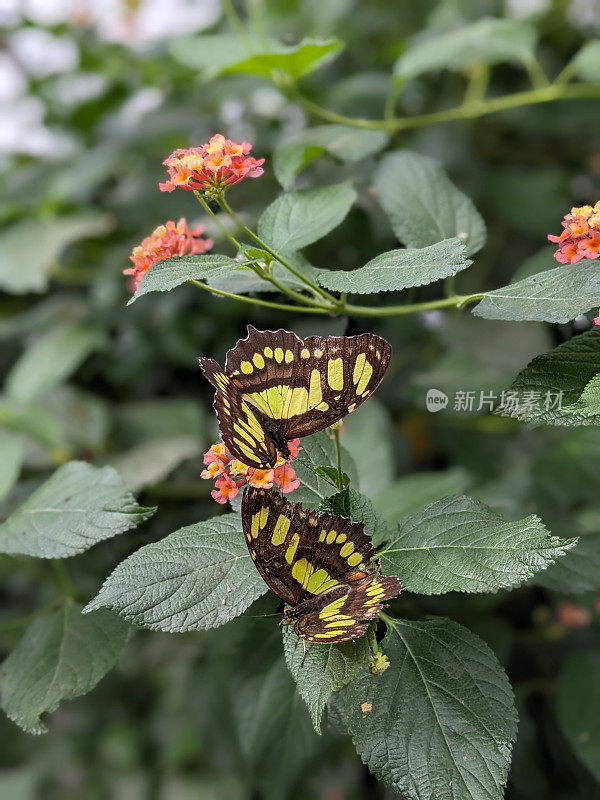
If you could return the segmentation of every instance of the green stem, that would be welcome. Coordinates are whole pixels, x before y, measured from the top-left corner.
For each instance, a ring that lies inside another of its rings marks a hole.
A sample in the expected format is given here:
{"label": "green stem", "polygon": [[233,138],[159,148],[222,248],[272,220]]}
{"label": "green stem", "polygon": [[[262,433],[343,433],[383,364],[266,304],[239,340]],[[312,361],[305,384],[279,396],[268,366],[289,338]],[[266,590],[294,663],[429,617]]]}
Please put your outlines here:
{"label": "green stem", "polygon": [[222,0],[222,9],[232,29],[244,42],[251,54],[254,50],[252,41],[248,34],[240,17],[237,13],[231,0]]}
{"label": "green stem", "polygon": [[525,67],[530,79],[532,85],[534,89],[543,89],[549,86],[550,83],[543,69],[537,60],[534,58],[525,62]]}
{"label": "green stem", "polygon": [[341,492],[343,489],[342,466],[341,450],[339,428],[335,426],[334,431],[334,437],[336,453],[337,468],[338,474],[338,488]]}
{"label": "green stem", "polygon": [[437,300],[413,304],[409,304],[383,307],[369,307],[346,304],[342,311],[355,316],[378,317],[403,315],[450,307],[462,308],[469,303],[481,299],[483,295],[469,295],[461,296],[457,295]]}
{"label": "green stem", "polygon": [[76,590],[74,585],[71,580],[66,567],[61,559],[51,559],[51,566],[55,574],[56,583],[66,598],[74,598],[76,594]]}
{"label": "green stem", "polygon": [[377,654],[381,649],[377,643],[376,634],[376,626],[370,625],[367,633],[369,645],[373,654]]}
{"label": "green stem", "polygon": [[275,302],[248,297],[231,293],[215,288],[196,280],[190,280],[188,282],[204,290],[216,295],[249,304],[292,312],[321,314],[322,313],[332,313],[333,310],[329,307],[324,305],[316,307],[308,306],[293,306]]}
{"label": "green stem", "polygon": [[455,275],[450,275],[445,279],[444,286],[444,291],[447,298],[456,298],[455,287],[455,279],[456,281]]}
{"label": "green stem", "polygon": [[384,119],[389,122],[395,118],[395,109],[398,98],[403,85],[401,82],[397,81],[392,77],[390,88],[387,95],[384,108]]}
{"label": "green stem", "polygon": [[477,63],[470,69],[468,82],[463,101],[463,106],[470,106],[475,103],[479,103],[483,101],[488,87],[490,73],[489,66],[483,63]]}
{"label": "green stem", "polygon": [[593,83],[568,84],[555,81],[554,83],[540,87],[495,98],[489,98],[479,101],[432,113],[392,119],[369,119],[350,117],[324,108],[302,96],[296,89],[290,93],[290,98],[302,104],[305,109],[315,115],[328,121],[362,129],[382,130],[392,134],[397,132],[445,122],[479,117],[517,107],[567,99],[577,99],[591,97],[600,97],[600,85]]}
{"label": "green stem", "polygon": [[263,249],[293,274],[323,298],[329,301],[332,305],[337,306],[338,304],[337,300],[331,295],[309,279],[278,253],[271,248],[253,231],[245,225],[235,212],[229,205],[223,195],[218,200],[220,206],[236,223],[239,227]]}
{"label": "green stem", "polygon": [[200,191],[195,190],[194,193],[195,197],[206,212],[215,222],[224,237],[239,251],[241,248],[241,244],[226,228],[207,202]]}

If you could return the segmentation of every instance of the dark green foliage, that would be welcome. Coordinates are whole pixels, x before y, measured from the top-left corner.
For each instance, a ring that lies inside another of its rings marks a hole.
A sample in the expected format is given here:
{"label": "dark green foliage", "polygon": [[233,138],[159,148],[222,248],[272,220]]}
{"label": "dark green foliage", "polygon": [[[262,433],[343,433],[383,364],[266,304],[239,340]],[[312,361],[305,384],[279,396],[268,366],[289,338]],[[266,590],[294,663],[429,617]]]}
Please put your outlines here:
{"label": "dark green foliage", "polygon": [[[196,800],[269,800],[341,797],[352,800],[599,800],[600,494],[598,488],[600,361],[592,318],[600,302],[600,260],[559,265],[546,239],[571,207],[600,200],[596,176],[600,47],[581,3],[509,3],[448,0],[432,3],[262,1],[185,4],[205,20],[197,25],[172,5],[115,3],[100,15],[62,17],[52,1],[5,13],[6,85],[2,148],[0,303],[0,530],[2,609],[0,614],[1,796],[17,800]],[[197,367],[199,356],[221,359],[250,323],[261,329],[288,328],[302,337],[377,333],[392,343],[393,360],[378,393],[343,422],[339,452],[330,430],[305,438],[293,466],[302,485],[287,499],[362,522],[378,550],[383,575],[397,574],[407,587],[363,638],[337,645],[305,645],[288,627],[280,632],[281,605],[251,563],[238,513],[213,503],[201,455],[218,436],[210,391]],[[249,140],[266,173],[226,192],[237,221],[215,202],[208,213],[189,192],[160,193],[164,159],[173,149],[201,144],[218,130],[236,141]],[[184,216],[216,242],[205,255],[164,260],[147,273],[133,302],[124,275],[130,251],[160,224]],[[146,25],[149,5],[170,7],[152,37]],[[66,42],[72,49],[72,65],[59,68],[49,54]],[[499,408],[503,394],[515,392],[530,404]],[[439,411],[426,400],[431,388],[449,398]],[[545,393],[562,393],[562,406],[544,407]]]}

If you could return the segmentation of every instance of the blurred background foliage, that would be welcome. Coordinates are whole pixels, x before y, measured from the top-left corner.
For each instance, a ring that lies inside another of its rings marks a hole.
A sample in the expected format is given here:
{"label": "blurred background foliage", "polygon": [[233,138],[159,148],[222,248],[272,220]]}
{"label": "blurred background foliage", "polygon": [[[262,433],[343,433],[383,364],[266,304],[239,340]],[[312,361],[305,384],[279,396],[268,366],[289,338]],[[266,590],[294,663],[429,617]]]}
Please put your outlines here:
{"label": "blurred background foliage", "polygon": [[[4,388],[0,400],[0,484],[6,516],[61,463],[74,458],[115,465],[145,505],[160,504],[160,512],[137,531],[101,544],[67,565],[83,599],[91,597],[114,565],[142,544],[218,512],[200,475],[202,451],[216,438],[209,388],[196,367],[198,354],[221,357],[251,322],[259,327],[286,326],[301,335],[375,331],[391,341],[396,357],[378,396],[345,425],[344,442],[358,463],[363,491],[378,500],[382,514],[394,519],[433,498],[467,489],[508,516],[538,513],[556,536],[584,536],[583,556],[552,568],[527,588],[490,596],[402,597],[397,607],[404,616],[447,615],[477,631],[494,648],[517,692],[521,721],[507,797],[570,800],[600,797],[600,752],[573,737],[570,708],[600,707],[600,506],[596,462],[600,440],[598,430],[533,429],[481,412],[429,414],[423,405],[426,389],[501,391],[532,358],[589,324],[585,318],[569,325],[491,322],[457,311],[378,321],[302,318],[219,300],[189,287],[145,298],[128,309],[124,270],[132,247],[168,218],[204,224],[221,248],[220,233],[201,214],[187,193],[160,194],[161,162],[172,149],[205,142],[215,131],[254,143],[253,155],[267,158],[266,175],[232,190],[229,201],[251,223],[280,190],[268,160],[277,144],[318,122],[266,81],[237,74],[206,83],[177,58],[178,36],[229,30],[218,0],[4,0],[0,7],[4,29],[0,59],[0,220],[0,339]],[[313,798],[328,800],[391,797],[360,764],[349,741],[331,725],[318,739],[282,660],[280,634],[274,618],[257,618],[276,609],[274,596],[260,599],[242,619],[216,631],[174,636],[134,630],[123,662],[88,696],[67,703],[50,719],[50,734],[34,739],[1,718],[0,795],[10,799],[79,800]],[[488,243],[458,283],[466,291],[499,286],[551,264],[545,238],[572,204],[598,200],[600,168],[599,102],[585,99],[515,109],[479,119],[431,126],[393,136],[392,146],[411,148],[441,161],[456,184],[473,199],[488,224]],[[600,32],[598,0],[451,0],[389,3],[382,0],[250,0],[238,8],[248,16],[253,34],[293,43],[305,36],[336,36],[347,44],[339,56],[302,82],[306,97],[349,116],[380,116],[390,87],[391,66],[411,41],[489,16],[525,19],[538,28],[540,63],[554,77],[588,38]],[[376,160],[370,158],[342,170],[338,162],[322,157],[298,177],[297,186],[335,182],[350,173],[361,198],[342,226],[305,253],[315,265],[352,269],[397,243],[369,190]],[[6,557],[0,565],[3,580],[0,647],[8,653],[22,634],[20,619],[53,597],[53,577],[47,563]],[[464,76],[442,72],[410,81],[398,99],[398,114],[429,112],[461,102]],[[490,92],[500,94],[527,88],[527,75],[509,64],[494,67]]]}

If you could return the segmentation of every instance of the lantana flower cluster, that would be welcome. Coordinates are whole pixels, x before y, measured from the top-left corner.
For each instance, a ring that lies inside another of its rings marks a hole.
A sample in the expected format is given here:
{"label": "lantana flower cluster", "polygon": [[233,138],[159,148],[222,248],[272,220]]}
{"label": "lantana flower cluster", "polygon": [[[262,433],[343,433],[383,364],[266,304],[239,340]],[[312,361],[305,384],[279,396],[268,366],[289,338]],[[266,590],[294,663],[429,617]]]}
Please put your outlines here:
{"label": "lantana flower cluster", "polygon": [[562,222],[563,232],[558,236],[548,234],[548,240],[559,245],[554,255],[558,262],[573,264],[585,258],[590,259],[596,259],[600,257],[600,200],[593,206],[572,207],[570,213],[566,214]]}
{"label": "lantana flower cluster", "polygon": [[178,222],[168,221],[163,225],[158,226],[151,235],[145,238],[140,245],[133,248],[130,258],[134,266],[122,271],[124,274],[133,276],[133,287],[136,292],[144,275],[154,264],[171,257],[178,256],[202,254],[211,249],[214,243],[212,239],[202,237],[205,228],[201,226],[191,230],[188,226],[185,218],[181,218]]}
{"label": "lantana flower cluster", "polygon": [[258,177],[264,173],[262,165],[266,159],[256,159],[247,155],[251,149],[251,144],[247,142],[239,144],[227,139],[221,134],[215,134],[207,144],[187,149],[177,149],[163,162],[169,174],[169,180],[159,183],[160,191],[170,192],[179,187],[188,191],[198,190],[212,196],[219,195],[227,188],[240,182],[247,177]]}
{"label": "lantana flower cluster", "polygon": [[224,504],[235,497],[246,483],[253,488],[270,489],[275,485],[285,494],[292,492],[299,487],[300,482],[296,477],[295,471],[289,464],[303,448],[299,444],[300,440],[296,438],[288,442],[290,457],[287,461],[280,456],[275,467],[268,469],[253,468],[234,458],[223,442],[212,445],[204,455],[204,463],[206,467],[201,473],[201,477],[208,480],[215,480],[215,488],[211,492],[211,496],[217,503]]}

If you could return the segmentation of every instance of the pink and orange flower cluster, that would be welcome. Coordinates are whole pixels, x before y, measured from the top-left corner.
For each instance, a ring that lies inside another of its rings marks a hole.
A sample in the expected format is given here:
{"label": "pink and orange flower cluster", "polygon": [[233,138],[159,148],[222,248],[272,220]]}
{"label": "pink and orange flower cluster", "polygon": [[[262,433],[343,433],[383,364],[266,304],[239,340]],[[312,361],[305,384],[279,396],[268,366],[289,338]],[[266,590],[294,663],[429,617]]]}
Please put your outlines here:
{"label": "pink and orange flower cluster", "polygon": [[212,248],[214,240],[202,238],[204,229],[201,225],[192,231],[188,226],[185,218],[181,218],[178,222],[168,221],[163,225],[158,226],[151,235],[145,238],[142,243],[134,248],[130,257],[133,266],[123,271],[124,274],[133,276],[133,290],[137,290],[144,275],[154,264],[174,256],[203,254]]}
{"label": "pink and orange flower cluster", "polygon": [[298,454],[302,449],[297,438],[288,442],[291,457],[287,461],[279,457],[276,467],[269,469],[261,469],[250,467],[233,457],[224,443],[213,444],[204,455],[204,462],[206,469],[202,471],[201,477],[208,480],[215,480],[215,487],[210,494],[217,503],[224,504],[235,497],[246,483],[253,488],[270,489],[275,485],[285,494],[292,492],[299,487],[300,482],[296,477],[295,471],[289,464]]}
{"label": "pink and orange flower cluster", "polygon": [[593,206],[572,207],[570,213],[566,214],[561,224],[564,229],[559,236],[548,234],[548,240],[559,245],[554,255],[558,262],[573,264],[585,258],[590,259],[596,259],[600,257],[600,200]]}
{"label": "pink and orange flower cluster", "polygon": [[177,188],[181,188],[190,191],[196,190],[214,195],[222,193],[225,189],[240,182],[247,177],[258,177],[264,173],[262,165],[266,159],[256,159],[247,155],[251,149],[251,144],[246,142],[239,144],[227,139],[221,134],[215,134],[207,144],[187,149],[177,149],[163,162],[169,174],[169,180],[159,183],[160,191],[170,192]]}

